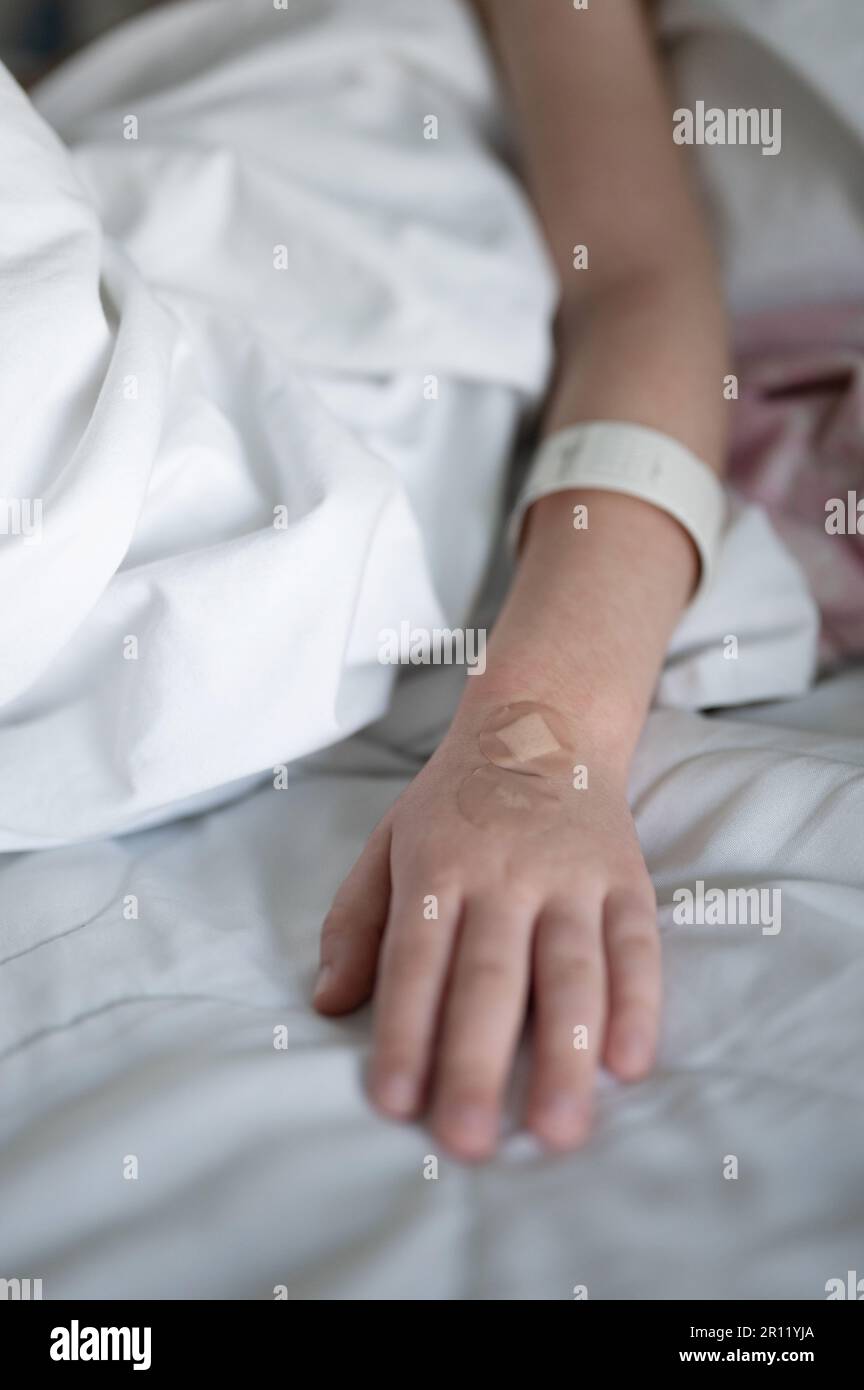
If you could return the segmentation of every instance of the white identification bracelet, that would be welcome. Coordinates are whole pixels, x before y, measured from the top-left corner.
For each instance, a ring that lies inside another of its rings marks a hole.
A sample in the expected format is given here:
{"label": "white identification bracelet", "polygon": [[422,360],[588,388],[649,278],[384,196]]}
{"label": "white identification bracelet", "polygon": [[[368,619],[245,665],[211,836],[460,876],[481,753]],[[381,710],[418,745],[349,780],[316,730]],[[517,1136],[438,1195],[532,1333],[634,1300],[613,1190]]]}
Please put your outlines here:
{"label": "white identification bracelet", "polygon": [[509,523],[508,537],[515,552],[527,508],[541,498],[568,489],[601,489],[635,496],[671,514],[691,536],[701,560],[701,574],[695,597],[704,590],[709,581],[726,511],[726,500],[723,488],[715,473],[695,455],[668,435],[640,425],[614,422],[592,422],[565,428],[546,439],[537,451]]}

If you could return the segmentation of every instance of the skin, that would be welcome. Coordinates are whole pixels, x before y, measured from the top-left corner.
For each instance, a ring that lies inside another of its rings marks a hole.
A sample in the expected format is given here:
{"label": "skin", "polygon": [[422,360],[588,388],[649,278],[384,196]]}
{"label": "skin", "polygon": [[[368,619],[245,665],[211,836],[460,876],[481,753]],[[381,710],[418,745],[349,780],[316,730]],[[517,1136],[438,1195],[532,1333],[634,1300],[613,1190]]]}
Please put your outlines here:
{"label": "skin", "polygon": [[[353,1010],[374,993],[374,1035],[368,1082],[373,1104],[394,1119],[427,1114],[440,1143],[463,1160],[483,1160],[496,1149],[502,1098],[526,1017],[531,1018],[532,1072],[523,1121],[550,1148],[580,1145],[589,1133],[596,1068],[602,1063],[624,1082],[647,1075],[657,1048],[661,987],[655,898],[627,801],[628,768],[672,630],[696,585],[699,559],[686,532],[667,513],[628,496],[589,490],[560,492],[533,505],[527,516],[516,575],[488,648],[486,673],[470,681],[450,730],[432,759],[388,812],[340,889],[324,925],[315,1006],[329,1016]],[[524,174],[561,281],[556,373],[545,412],[544,432],[596,418],[651,426],[677,439],[719,472],[725,451],[723,378],[727,368],[725,323],[711,251],[672,131],[670,107],[645,15],[637,0],[606,0],[577,12],[565,1],[484,0],[478,7],[522,136]],[[588,786],[578,790],[559,772],[541,779],[490,755],[489,731],[505,708],[525,701],[553,712],[555,736],[588,771]],[[589,271],[572,270],[572,246],[589,246]],[[573,507],[588,506],[588,529],[573,530]],[[586,1028],[587,1048],[573,1046],[577,1028]],[[427,916],[430,896],[437,900],[437,918]]]}

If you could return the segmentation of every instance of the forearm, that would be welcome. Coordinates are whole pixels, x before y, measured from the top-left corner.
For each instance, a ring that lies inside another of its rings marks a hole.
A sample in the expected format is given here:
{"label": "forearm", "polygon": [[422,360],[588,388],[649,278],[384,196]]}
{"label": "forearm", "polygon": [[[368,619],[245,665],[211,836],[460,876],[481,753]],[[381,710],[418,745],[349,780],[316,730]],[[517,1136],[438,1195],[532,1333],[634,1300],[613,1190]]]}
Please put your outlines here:
{"label": "forearm", "polygon": [[[472,719],[484,703],[532,699],[557,706],[572,718],[584,743],[614,766],[626,769],[645,717],[670,635],[699,578],[699,559],[688,533],[670,515],[646,502],[616,493],[563,491],[534,503],[526,516],[516,576],[488,650],[486,674],[469,682],[465,712]],[[580,323],[565,323],[559,335],[557,373],[543,421],[546,433],[589,419],[647,424],[679,441],[716,470],[722,470],[726,434],[722,382],[726,361],[725,327],[719,294],[708,266],[692,275],[681,294],[674,279],[615,286],[588,307]],[[587,507],[588,528],[574,529],[573,510],[578,503]]]}
{"label": "forearm", "polygon": [[[565,491],[537,501],[527,512],[515,579],[489,645],[486,675],[470,680],[461,712],[470,725],[491,705],[531,699],[557,707],[571,720],[587,756],[601,757],[605,766],[625,774],[644,719],[672,631],[699,578],[699,558],[688,533],[668,513],[636,498],[599,490]],[[726,328],[722,302],[708,249],[696,242],[688,265],[676,273],[661,267],[637,278],[627,277],[582,300],[577,313],[565,305],[559,320],[556,373],[542,422],[545,434],[591,419],[646,425],[679,441],[715,470],[723,471],[726,417],[721,383],[726,369]],[[588,528],[573,528],[575,505],[587,507]]]}
{"label": "forearm", "polygon": [[[585,763],[602,762],[604,769],[624,778],[647,711],[669,637],[692,587],[698,565],[695,549],[678,523],[664,512],[636,499],[607,492],[559,493],[534,504],[517,576],[489,643],[485,673],[468,681],[457,723],[473,729],[490,708],[522,700],[534,700],[559,710],[570,723]],[[577,502],[588,506],[588,529],[573,530],[573,507]]]}
{"label": "forearm", "polygon": [[726,443],[727,408],[722,391],[728,365],[727,324],[719,283],[708,246],[698,240],[691,248],[689,262],[626,272],[599,292],[587,294],[578,304],[563,303],[556,330],[556,369],[543,420],[544,435],[573,424],[594,420],[628,422],[653,428],[680,442],[715,471],[723,472]]}

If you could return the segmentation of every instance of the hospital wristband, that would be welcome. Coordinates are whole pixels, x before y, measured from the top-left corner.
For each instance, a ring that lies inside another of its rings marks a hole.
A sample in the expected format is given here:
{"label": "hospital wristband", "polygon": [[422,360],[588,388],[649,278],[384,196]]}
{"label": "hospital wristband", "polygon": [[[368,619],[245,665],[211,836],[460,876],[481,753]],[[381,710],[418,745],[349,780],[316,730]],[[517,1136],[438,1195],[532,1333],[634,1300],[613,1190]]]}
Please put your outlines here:
{"label": "hospital wristband", "polygon": [[576,425],[557,432],[540,444],[509,522],[508,539],[515,554],[526,510],[539,499],[562,490],[602,489],[637,497],[667,512],[681,524],[693,540],[702,565],[695,597],[709,584],[726,510],[725,492],[715,473],[687,448],[661,432],[635,424],[603,421]]}

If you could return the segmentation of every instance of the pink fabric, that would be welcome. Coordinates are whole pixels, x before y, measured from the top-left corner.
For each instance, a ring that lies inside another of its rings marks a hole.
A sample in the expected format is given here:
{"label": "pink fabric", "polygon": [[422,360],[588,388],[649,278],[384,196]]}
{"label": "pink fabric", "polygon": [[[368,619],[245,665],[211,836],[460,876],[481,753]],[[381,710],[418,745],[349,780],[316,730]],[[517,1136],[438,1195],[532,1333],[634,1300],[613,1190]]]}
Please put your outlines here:
{"label": "pink fabric", "polygon": [[864,305],[837,305],[777,311],[740,322],[736,334],[739,397],[733,418],[730,481],[738,491],[766,507],[776,528],[806,573],[822,616],[822,659],[831,663],[864,653],[864,535],[832,535],[825,532],[826,503],[851,491],[864,498]]}

